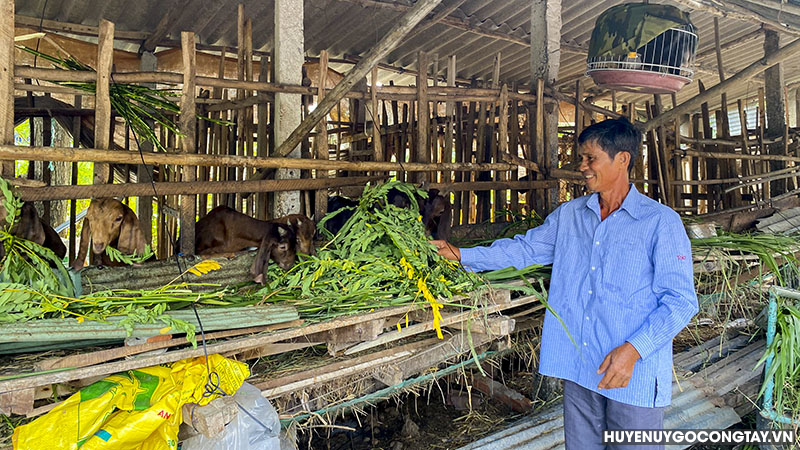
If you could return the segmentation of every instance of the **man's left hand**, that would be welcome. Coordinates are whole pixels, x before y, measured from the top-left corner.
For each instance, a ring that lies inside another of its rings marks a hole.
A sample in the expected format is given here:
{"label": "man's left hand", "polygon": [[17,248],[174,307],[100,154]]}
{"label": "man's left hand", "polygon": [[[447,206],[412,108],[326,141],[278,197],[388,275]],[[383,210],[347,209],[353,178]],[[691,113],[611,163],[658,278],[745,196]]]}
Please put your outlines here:
{"label": "man's left hand", "polygon": [[624,344],[614,349],[606,356],[597,372],[599,374],[606,373],[598,385],[598,389],[609,389],[627,387],[632,374],[635,363],[640,359],[640,355],[633,345],[626,341]]}

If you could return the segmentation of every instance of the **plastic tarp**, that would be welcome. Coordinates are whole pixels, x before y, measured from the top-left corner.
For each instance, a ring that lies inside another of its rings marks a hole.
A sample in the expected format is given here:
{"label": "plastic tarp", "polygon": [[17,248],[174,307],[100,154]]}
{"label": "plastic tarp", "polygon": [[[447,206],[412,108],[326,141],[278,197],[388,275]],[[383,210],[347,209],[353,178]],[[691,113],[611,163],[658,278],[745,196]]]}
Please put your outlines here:
{"label": "plastic tarp", "polygon": [[217,375],[222,392],[235,393],[250,373],[246,364],[214,354],[208,356],[208,368],[204,357],[186,359],[167,365],[131,370],[113,375],[84,388],[41,417],[14,430],[13,441],[14,450],[70,449],[93,450],[176,450],[178,429],[182,421],[182,406],[186,403],[207,404],[219,395],[207,393],[206,388],[209,378],[209,370]]}
{"label": "plastic tarp", "polygon": [[638,4],[622,4],[608,9],[599,16],[592,34],[588,54],[589,59],[601,57],[624,57],[640,48],[659,35],[672,28],[691,24],[688,14],[673,6],[656,4]]}

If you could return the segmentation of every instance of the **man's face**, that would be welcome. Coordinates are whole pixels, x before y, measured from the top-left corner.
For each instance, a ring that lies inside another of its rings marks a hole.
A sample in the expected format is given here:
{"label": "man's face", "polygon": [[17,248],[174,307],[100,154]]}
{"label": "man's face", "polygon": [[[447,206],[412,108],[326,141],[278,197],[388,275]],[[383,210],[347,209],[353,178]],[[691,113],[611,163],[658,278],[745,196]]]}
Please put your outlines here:
{"label": "man's face", "polygon": [[627,171],[628,167],[629,153],[625,152],[618,152],[613,159],[594,141],[590,141],[583,144],[580,148],[582,159],[579,169],[583,174],[587,187],[594,192],[605,192],[620,184],[627,184]]}

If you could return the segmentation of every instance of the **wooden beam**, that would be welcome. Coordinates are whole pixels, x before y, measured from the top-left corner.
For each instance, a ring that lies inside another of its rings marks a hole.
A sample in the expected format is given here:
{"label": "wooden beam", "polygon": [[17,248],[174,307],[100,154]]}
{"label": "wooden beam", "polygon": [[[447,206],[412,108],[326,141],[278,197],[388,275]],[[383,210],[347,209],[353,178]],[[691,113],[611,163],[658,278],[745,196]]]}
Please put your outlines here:
{"label": "wooden beam", "polygon": [[771,55],[767,55],[751,64],[736,74],[711,88],[676,107],[640,125],[642,131],[647,131],[666,124],[673,120],[677,115],[693,113],[702,104],[728,90],[732,90],[739,85],[746,82],[754,76],[779,63],[797,55],[800,50],[800,38],[785,46]]}
{"label": "wooden beam", "polygon": [[[474,34],[502,41],[509,42],[530,48],[530,43],[529,38],[522,38],[509,34],[496,31],[492,31],[479,27],[473,26],[469,21],[453,17],[443,17],[437,22],[447,26]],[[392,2],[376,0],[344,0],[348,2],[358,4],[365,7],[373,7],[402,12],[408,11],[411,7],[397,2]],[[562,50],[577,54],[584,54],[588,51],[585,46],[572,41],[563,40],[561,43]]]}
{"label": "wooden beam", "polygon": [[[14,145],[14,71],[9,69],[14,67],[15,46],[14,41],[14,0],[2,0],[2,10],[0,14],[2,22],[0,29],[0,65],[1,69],[0,75],[0,144]],[[13,159],[9,161],[3,161],[0,171],[3,177],[10,178],[14,177],[15,163]]]}
{"label": "wooden beam", "polygon": [[[14,23],[21,26],[32,27],[37,29],[41,26],[42,29],[47,30],[57,31],[80,35],[97,36],[101,33],[99,27],[63,22],[52,20],[43,20],[39,17],[29,17],[21,15],[12,15],[8,17],[14,17]],[[124,40],[141,41],[146,40],[150,35],[150,33],[133,31],[116,31],[115,38]]]}
{"label": "wooden beam", "polygon": [[702,11],[713,15],[752,23],[760,25],[765,25],[770,28],[788,33],[796,36],[800,36],[800,30],[795,28],[789,27],[778,21],[774,20],[745,7],[737,5],[731,2],[721,2],[713,0],[674,0],[679,4],[686,6],[694,10]]}
{"label": "wooden beam", "polygon": [[[369,177],[350,177],[319,179],[261,180],[229,181],[196,181],[191,183],[183,182],[155,182],[155,187],[159,195],[184,195],[188,196],[210,194],[233,194],[243,192],[283,192],[301,190],[310,190],[363,185],[369,182],[388,178],[381,176],[371,176]],[[149,182],[143,183],[108,184],[100,185],[72,185],[50,186],[38,188],[18,188],[17,192],[23,201],[42,201],[107,197],[143,196],[152,193],[153,185]]]}
{"label": "wooden beam", "polygon": [[[182,134],[181,141],[181,154],[197,154],[196,139],[196,107],[195,102],[196,94],[195,89],[196,61],[195,36],[193,32],[181,32],[183,69],[184,76],[180,106],[179,128]],[[183,254],[189,255],[194,254],[195,244],[196,199],[195,195],[182,195],[180,199],[181,215],[181,238],[180,247]],[[182,166],[183,183],[191,183],[196,181],[196,168],[192,166]]]}
{"label": "wooden beam", "polygon": [[[427,171],[450,170],[467,171],[490,170],[509,170],[514,166],[504,163],[402,163],[387,162],[315,160],[294,158],[250,157],[244,156],[159,153],[147,153],[143,155],[146,164],[165,164],[207,166],[235,166],[261,168],[316,169],[359,171]],[[128,151],[89,149],[78,149],[59,147],[28,147],[8,145],[0,145],[0,159],[5,158],[23,159],[37,161],[45,160],[52,161],[89,161],[105,163],[134,164],[141,164],[140,156]]]}
{"label": "wooden beam", "polygon": [[401,18],[396,23],[373,48],[369,50],[362,60],[319,102],[318,107],[304,119],[301,123],[275,151],[276,156],[286,156],[301,142],[314,127],[344,96],[358,82],[366,75],[377,62],[383,58],[400,43],[407,34],[430,12],[439,4],[442,0],[420,0]]}
{"label": "wooden beam", "polygon": [[[113,61],[113,55],[114,23],[103,19],[100,24],[99,30],[96,81],[95,106],[94,137],[95,148],[106,149],[110,148],[111,138],[111,114],[110,91],[111,73]],[[109,166],[105,164],[95,164],[93,184],[106,184],[109,180]]]}
{"label": "wooden beam", "polygon": [[160,41],[164,39],[173,25],[177,22],[179,17],[184,13],[192,11],[183,1],[171,0],[171,5],[164,5],[163,3],[159,6],[162,11],[166,10],[155,29],[140,46],[138,53],[141,54],[144,52],[153,52]]}

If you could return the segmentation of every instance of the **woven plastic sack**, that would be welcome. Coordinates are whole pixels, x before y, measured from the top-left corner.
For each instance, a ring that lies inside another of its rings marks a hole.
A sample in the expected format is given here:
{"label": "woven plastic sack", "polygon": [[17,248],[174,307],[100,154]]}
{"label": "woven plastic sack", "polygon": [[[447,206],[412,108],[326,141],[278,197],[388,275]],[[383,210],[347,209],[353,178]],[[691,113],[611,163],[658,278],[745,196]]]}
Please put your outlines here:
{"label": "woven plastic sack", "polygon": [[[158,366],[128,371],[110,376],[87,387],[70,397],[47,414],[13,431],[13,450],[71,449],[92,450],[176,450],[178,429],[182,421],[182,405],[190,402],[205,405],[220,395],[204,395],[209,377],[204,356],[182,360],[167,366]],[[209,356],[209,369],[219,375],[219,388],[226,393],[234,393],[249,375],[248,365],[215,354]]]}

